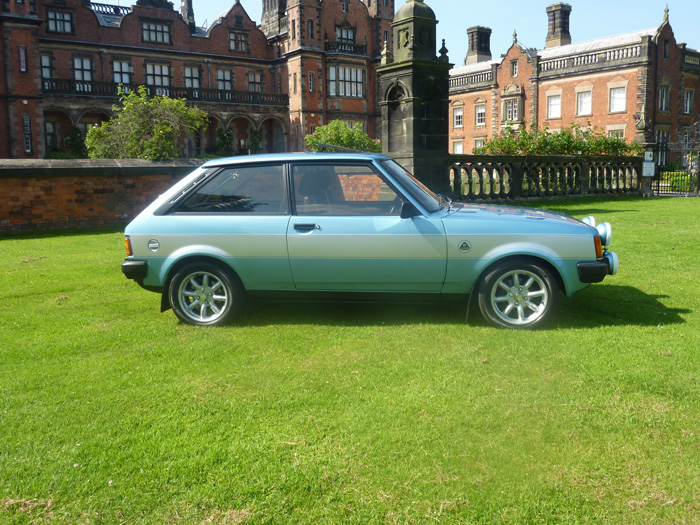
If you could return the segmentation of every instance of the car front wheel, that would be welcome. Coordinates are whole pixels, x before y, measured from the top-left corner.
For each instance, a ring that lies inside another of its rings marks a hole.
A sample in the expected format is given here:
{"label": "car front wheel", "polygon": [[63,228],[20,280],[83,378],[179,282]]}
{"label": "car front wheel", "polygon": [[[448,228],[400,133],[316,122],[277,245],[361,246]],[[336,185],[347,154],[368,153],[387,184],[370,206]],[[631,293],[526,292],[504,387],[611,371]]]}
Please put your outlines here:
{"label": "car front wheel", "polygon": [[540,326],[550,317],[555,307],[558,291],[557,283],[551,271],[539,265],[527,262],[513,262],[499,265],[488,273],[482,283],[478,296],[480,309],[486,320],[492,325],[515,329],[528,329]]}
{"label": "car front wheel", "polygon": [[168,291],[169,302],[173,311],[179,319],[185,323],[202,326],[220,325],[230,321],[240,308],[243,297],[243,288],[239,281],[215,265],[203,263],[185,266],[177,272],[171,281]]}

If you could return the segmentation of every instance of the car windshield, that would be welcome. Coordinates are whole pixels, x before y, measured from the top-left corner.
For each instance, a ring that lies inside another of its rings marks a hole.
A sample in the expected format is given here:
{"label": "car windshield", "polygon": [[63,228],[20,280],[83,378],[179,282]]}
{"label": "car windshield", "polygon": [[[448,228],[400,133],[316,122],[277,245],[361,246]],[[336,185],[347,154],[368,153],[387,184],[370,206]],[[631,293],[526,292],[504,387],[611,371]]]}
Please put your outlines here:
{"label": "car windshield", "polygon": [[391,174],[412,197],[416,200],[430,213],[438,211],[445,206],[449,206],[449,199],[435,193],[429,189],[421,182],[408,172],[393,159],[381,161],[382,167]]}

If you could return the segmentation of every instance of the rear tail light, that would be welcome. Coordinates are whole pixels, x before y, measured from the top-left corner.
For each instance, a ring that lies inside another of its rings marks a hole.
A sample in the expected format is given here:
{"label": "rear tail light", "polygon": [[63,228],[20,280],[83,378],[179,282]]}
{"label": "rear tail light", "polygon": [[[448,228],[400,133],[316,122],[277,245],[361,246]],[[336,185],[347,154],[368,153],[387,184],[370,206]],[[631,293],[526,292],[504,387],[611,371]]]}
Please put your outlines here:
{"label": "rear tail light", "polygon": [[124,244],[127,256],[133,256],[133,252],[130,239],[127,235],[124,239]]}
{"label": "rear tail light", "polygon": [[603,252],[604,253],[601,239],[600,235],[595,235],[594,238],[595,249],[596,253],[596,258],[600,260],[603,256]]}

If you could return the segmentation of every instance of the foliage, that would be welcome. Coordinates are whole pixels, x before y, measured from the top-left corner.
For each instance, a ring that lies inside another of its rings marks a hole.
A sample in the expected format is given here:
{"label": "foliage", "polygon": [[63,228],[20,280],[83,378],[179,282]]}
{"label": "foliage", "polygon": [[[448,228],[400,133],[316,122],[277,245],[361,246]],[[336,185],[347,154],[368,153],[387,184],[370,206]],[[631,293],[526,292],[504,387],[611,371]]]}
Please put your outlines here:
{"label": "foliage", "polygon": [[137,90],[120,90],[121,106],[114,105],[115,117],[99,126],[91,128],[87,133],[86,144],[90,158],[140,158],[154,161],[174,159],[180,156],[177,142],[206,124],[206,113],[196,108],[188,108],[184,99],[175,99],[161,96],[149,97],[145,86],[139,86]]}
{"label": "foliage", "polygon": [[251,154],[262,153],[262,137],[263,135],[262,130],[253,130],[250,134],[249,150]]}
{"label": "foliage", "polygon": [[88,153],[85,141],[86,139],[86,133],[78,127],[72,126],[67,135],[66,139],[74,158],[88,158]]}
{"label": "foliage", "polygon": [[374,152],[379,153],[382,149],[380,140],[370,138],[367,134],[363,132],[361,123],[356,123],[351,129],[344,121],[338,120],[333,120],[328,125],[317,127],[315,133],[306,136],[305,140],[308,150],[313,151],[322,151],[329,150],[320,144],[328,144],[360,151]]}
{"label": "foliage", "polygon": [[57,150],[48,152],[45,156],[46,159],[55,160],[71,160],[75,159],[86,158],[73,154],[75,153],[60,150]]}
{"label": "foliage", "polygon": [[528,333],[489,328],[476,317],[465,325],[465,305],[348,305],[269,303],[252,305],[235,326],[206,329],[179,324],[172,313],[159,313],[160,298],[122,277],[123,234],[113,230],[15,234],[1,238],[0,279],[0,523],[127,523],[135,525],[181,523],[326,523],[330,524],[433,523],[694,523],[698,522],[700,407],[700,280],[696,277],[700,243],[697,199],[573,198],[540,204],[581,218],[591,214],[614,225],[613,248],[624,257],[620,273],[564,301],[551,329]]}
{"label": "foliage", "polygon": [[234,134],[233,130],[225,128],[217,128],[217,136],[215,152],[217,156],[224,157],[228,157],[234,155],[235,151],[233,147]]}
{"label": "foliage", "polygon": [[598,156],[602,155],[623,156],[629,155],[634,156],[641,155],[643,151],[641,146],[636,143],[629,144],[623,138],[609,137],[598,130],[583,128],[578,125],[573,125],[569,128],[564,128],[556,132],[550,132],[547,128],[541,129],[535,127],[529,130],[522,128],[519,132],[515,132],[509,128],[499,135],[486,141],[483,147],[475,149],[475,154],[500,155],[577,155]]}

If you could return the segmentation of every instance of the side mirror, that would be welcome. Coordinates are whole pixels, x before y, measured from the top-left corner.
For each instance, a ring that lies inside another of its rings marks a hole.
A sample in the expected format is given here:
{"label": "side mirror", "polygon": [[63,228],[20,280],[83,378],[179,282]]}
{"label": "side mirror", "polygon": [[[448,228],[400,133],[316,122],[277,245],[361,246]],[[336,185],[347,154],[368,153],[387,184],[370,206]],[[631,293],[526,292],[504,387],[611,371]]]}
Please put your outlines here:
{"label": "side mirror", "polygon": [[401,208],[401,212],[400,217],[403,219],[409,219],[413,217],[420,216],[421,214],[419,210],[410,202],[404,201]]}

